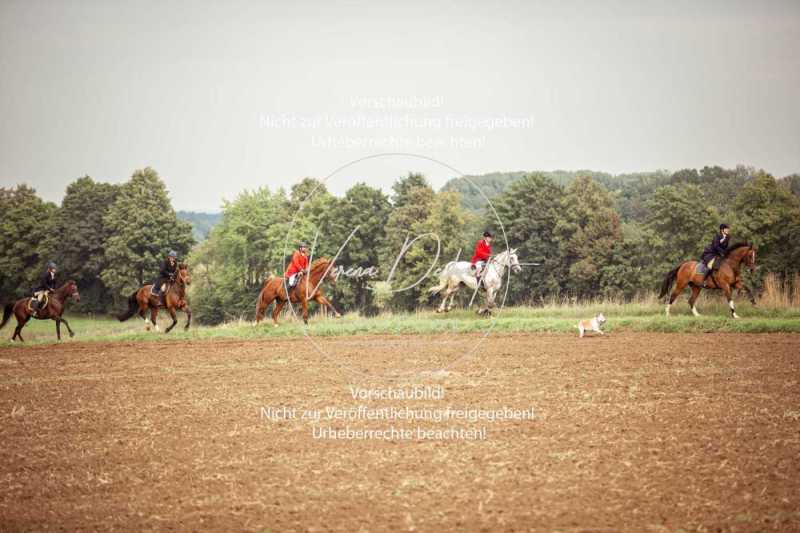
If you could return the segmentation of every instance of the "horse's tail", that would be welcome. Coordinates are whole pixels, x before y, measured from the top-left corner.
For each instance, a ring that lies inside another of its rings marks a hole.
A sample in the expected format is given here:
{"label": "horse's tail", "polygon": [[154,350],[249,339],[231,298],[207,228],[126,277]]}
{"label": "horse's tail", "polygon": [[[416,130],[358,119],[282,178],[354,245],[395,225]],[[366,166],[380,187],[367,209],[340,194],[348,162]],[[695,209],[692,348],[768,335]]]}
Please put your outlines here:
{"label": "horse's tail", "polygon": [[676,278],[678,272],[682,265],[679,266],[667,273],[661,285],[660,293],[659,298],[665,297]]}
{"label": "horse's tail", "polygon": [[138,289],[130,295],[128,299],[128,309],[122,313],[117,315],[118,320],[121,322],[126,320],[132,317],[136,313],[138,309],[138,304],[137,299]]}
{"label": "horse's tail", "polygon": [[14,305],[13,303],[9,303],[4,306],[2,322],[0,322],[0,330],[5,326],[13,312]]}
{"label": "horse's tail", "polygon": [[447,287],[448,283],[449,271],[450,267],[456,262],[450,262],[443,267],[439,275],[439,282],[437,286],[432,287],[428,290],[429,294],[429,299],[436,295]]}

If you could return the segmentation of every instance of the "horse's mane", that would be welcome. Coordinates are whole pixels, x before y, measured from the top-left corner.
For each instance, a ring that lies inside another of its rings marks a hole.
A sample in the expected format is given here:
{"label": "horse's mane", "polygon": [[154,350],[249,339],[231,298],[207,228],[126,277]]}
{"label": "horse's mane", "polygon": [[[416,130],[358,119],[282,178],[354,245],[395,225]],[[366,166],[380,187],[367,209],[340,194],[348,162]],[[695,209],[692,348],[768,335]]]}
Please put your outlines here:
{"label": "horse's mane", "polygon": [[740,242],[733,245],[729,248],[728,253],[729,253],[739,248],[744,247],[750,247],[751,245],[750,243],[746,242]]}
{"label": "horse's mane", "polygon": [[328,258],[326,257],[322,257],[313,261],[311,265],[310,266],[310,270],[313,271],[318,268],[323,264],[326,266],[332,261]]}

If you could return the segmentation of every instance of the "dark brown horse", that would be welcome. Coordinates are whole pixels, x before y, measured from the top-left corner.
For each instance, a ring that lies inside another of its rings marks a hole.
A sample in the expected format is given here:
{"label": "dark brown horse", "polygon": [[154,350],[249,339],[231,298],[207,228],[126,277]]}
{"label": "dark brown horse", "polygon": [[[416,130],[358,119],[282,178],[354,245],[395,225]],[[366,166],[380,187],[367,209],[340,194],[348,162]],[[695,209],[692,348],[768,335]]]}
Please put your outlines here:
{"label": "dark brown horse", "polygon": [[[159,307],[165,307],[174,322],[164,331],[168,334],[178,323],[176,311],[181,310],[187,314],[187,321],[184,329],[189,329],[192,315],[191,310],[186,299],[186,289],[191,283],[191,277],[187,264],[181,262],[178,266],[174,282],[169,284],[167,288],[163,293],[163,298],[159,298],[151,294],[152,284],[145,285],[133,293],[128,299],[128,309],[116,317],[123,322],[138,313],[145,322],[146,329],[150,330],[151,323],[158,332],[157,318]],[[150,320],[146,317],[145,312],[150,309]]]}
{"label": "dark brown horse", "polygon": [[[63,322],[68,330],[70,337],[75,336],[66,319],[62,318],[68,298],[72,297],[77,303],[81,299],[75,281],[70,280],[48,295],[47,303],[37,314],[34,318],[43,320],[50,319],[56,321],[56,331],[58,340],[61,340],[60,326]],[[21,331],[33,315],[31,308],[31,297],[19,299],[14,303],[9,303],[5,305],[0,328],[4,327],[13,312],[17,320],[17,326],[11,339],[12,343],[18,336],[20,341],[24,341]]]}
{"label": "dark brown horse", "polygon": [[[327,281],[336,286],[336,273],[333,260],[321,258],[314,261],[310,267],[307,274],[303,275],[289,292],[291,303],[300,303],[304,322],[308,324],[308,301],[312,300],[331,309],[337,318],[340,314],[322,292],[322,283]],[[256,308],[256,323],[260,323],[271,301],[276,300],[272,315],[274,326],[278,325],[277,319],[287,300],[286,292],[287,288],[285,278],[271,275],[264,283],[258,298]]]}
{"label": "dark brown horse", "polygon": [[704,275],[696,272],[697,261],[686,261],[668,273],[662,284],[659,298],[665,297],[673,283],[675,284],[666,307],[666,316],[670,315],[670,307],[688,284],[693,292],[688,301],[694,316],[699,316],[695,303],[702,289],[718,289],[722,290],[728,302],[732,317],[739,318],[735,311],[735,307],[732,294],[734,289],[747,291],[750,296],[751,302],[755,301],[748,287],[744,286],[741,275],[741,268],[742,264],[754,271],[756,260],[756,249],[751,243],[738,243],[730,248],[717,271],[712,274],[704,281]]}

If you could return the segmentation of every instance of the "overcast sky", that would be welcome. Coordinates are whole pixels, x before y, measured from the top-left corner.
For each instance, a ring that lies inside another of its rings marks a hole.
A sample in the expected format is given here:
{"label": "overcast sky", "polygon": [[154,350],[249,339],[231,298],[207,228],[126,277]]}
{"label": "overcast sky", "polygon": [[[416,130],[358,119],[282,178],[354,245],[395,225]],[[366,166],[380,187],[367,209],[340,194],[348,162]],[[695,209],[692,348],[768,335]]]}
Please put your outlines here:
{"label": "overcast sky", "polygon": [[[0,185],[31,184],[48,200],[60,201],[67,183],[82,175],[115,182],[126,180],[134,169],[152,165],[166,182],[177,209],[214,210],[244,188],[288,186],[305,176],[323,177],[350,160],[381,152],[410,152],[432,157],[470,174],[502,170],[594,169],[612,172],[744,164],[764,168],[778,177],[800,170],[800,1],[771,2],[598,2],[594,1],[512,2],[210,2],[1,1],[0,11]],[[439,187],[454,171],[418,159],[395,157],[356,165],[332,179],[331,188],[340,193],[357,179],[382,186],[409,170],[424,170]]]}

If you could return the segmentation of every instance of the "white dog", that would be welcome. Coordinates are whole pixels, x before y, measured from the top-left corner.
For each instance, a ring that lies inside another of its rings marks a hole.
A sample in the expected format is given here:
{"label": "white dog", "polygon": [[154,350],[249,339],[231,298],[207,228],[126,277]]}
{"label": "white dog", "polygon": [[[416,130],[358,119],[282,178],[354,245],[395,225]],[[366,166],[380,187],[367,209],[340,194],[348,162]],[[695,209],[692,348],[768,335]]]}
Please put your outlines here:
{"label": "white dog", "polygon": [[600,327],[606,322],[606,319],[602,313],[600,313],[590,320],[580,320],[577,327],[580,333],[579,337],[582,338],[586,330],[596,332],[602,335],[604,334]]}

